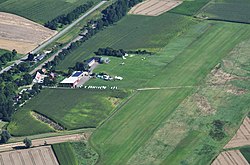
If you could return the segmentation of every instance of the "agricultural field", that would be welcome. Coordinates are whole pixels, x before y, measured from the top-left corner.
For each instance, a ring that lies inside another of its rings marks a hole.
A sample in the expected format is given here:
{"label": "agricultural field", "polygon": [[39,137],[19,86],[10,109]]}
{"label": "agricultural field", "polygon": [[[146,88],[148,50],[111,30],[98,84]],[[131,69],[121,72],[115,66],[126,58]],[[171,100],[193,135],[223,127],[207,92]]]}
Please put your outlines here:
{"label": "agricultural field", "polygon": [[185,15],[192,16],[194,15],[207,4],[210,0],[184,0],[182,4],[171,10],[169,12]]}
{"label": "agricultural field", "polygon": [[[238,24],[226,23],[221,23],[210,21],[203,21],[190,28],[190,30],[173,40],[155,56],[165,56],[166,58],[160,72],[152,79],[146,83],[145,88],[137,91],[133,97],[124,105],[107,121],[94,132],[90,142],[100,155],[99,164],[119,164],[123,163],[132,164],[208,164],[212,161],[227,142],[232,137],[239,126],[240,122],[249,110],[247,103],[249,102],[250,95],[247,91],[241,93],[239,87],[242,81],[249,81],[242,78],[229,81],[224,76],[218,75],[226,84],[213,85],[210,81],[218,77],[217,72],[209,72],[219,63],[221,63],[223,71],[234,70],[235,66],[227,66],[221,59],[225,59],[232,62],[238,58],[236,51],[241,53],[241,58],[246,60],[240,61],[238,71],[246,75],[247,67],[241,67],[249,61],[249,56],[246,49],[235,46],[249,38],[250,27]],[[217,127],[213,123],[218,120],[222,122],[223,128],[219,137],[213,134],[214,127]],[[222,132],[225,128],[226,132]],[[226,56],[231,56],[227,59]],[[238,83],[236,87],[234,85]]]}
{"label": "agricultural field", "polygon": [[245,146],[250,145],[250,139],[249,141],[250,133],[250,119],[247,117],[246,117],[243,122],[239,129],[238,130],[235,135],[227,144],[224,148],[226,149],[229,148],[233,148]]}
{"label": "agricultural field", "polygon": [[161,15],[161,14],[170,10],[176,7],[182,3],[182,1],[172,0],[168,0],[164,1],[160,0],[147,0],[138,4],[132,8],[129,12],[129,14],[141,15],[152,16],[156,16]]}
{"label": "agricultural field", "polygon": [[1,164],[5,164],[7,165],[11,164],[15,165],[20,164],[31,165],[38,164],[42,164],[59,165],[59,164],[50,146],[42,146],[44,147],[40,147],[28,149],[5,152],[0,153],[0,160]]}
{"label": "agricultural field", "polygon": [[239,1],[231,0],[222,0],[224,1],[218,0],[212,0],[209,4],[200,11],[197,16],[205,18],[222,20],[229,21],[246,23],[250,23],[250,2],[247,0],[237,0]]}
{"label": "agricultural field", "polygon": [[14,48],[18,53],[22,54],[26,54],[31,51],[35,48],[40,44],[47,40],[56,34],[57,32],[44,27],[41,25],[29,20],[19,16],[7,13],[1,12],[0,13],[0,32],[1,30],[0,39],[0,48],[12,51]]}
{"label": "agricultural field", "polygon": [[17,0],[1,0],[0,3],[0,12],[6,12],[15,14],[26,18],[34,21],[38,23],[43,24],[51,20],[60,15],[69,13],[71,11],[78,6],[79,6],[85,3],[90,0],[42,0],[44,1],[36,0],[21,0],[23,1]]}
{"label": "agricultural field", "polygon": [[231,151],[226,151],[221,153],[212,164],[213,165],[226,165],[224,164],[231,165],[239,164],[242,165],[247,165],[249,164],[242,154],[239,150],[229,150]]}
{"label": "agricultural field", "polygon": [[124,18],[118,23],[113,26],[109,27],[102,31],[97,33],[96,35],[87,41],[74,51],[71,55],[66,57],[57,67],[58,70],[67,70],[69,66],[74,66],[76,62],[78,62],[94,55],[93,52],[97,51],[98,48],[107,47],[118,48],[122,48],[126,50],[145,49],[152,51],[158,51],[162,48],[173,38],[179,35],[188,28],[191,24],[195,24],[195,21],[191,18],[186,17],[174,14],[165,13],[157,17],[148,17],[136,15],[129,15]]}
{"label": "agricultural field", "polygon": [[[71,89],[45,89],[37,96],[28,102],[27,104],[14,114],[13,119],[9,125],[8,124],[8,129],[11,134],[15,136],[21,136],[42,133],[54,131],[51,127],[35,119],[31,112],[34,111],[39,113],[47,117],[55,122],[60,124],[68,130],[82,128],[94,128],[100,124],[106,117],[108,117],[112,110],[127,97],[126,93],[122,91],[105,91],[85,90],[81,89],[77,90]],[[33,125],[32,129],[29,125]]]}

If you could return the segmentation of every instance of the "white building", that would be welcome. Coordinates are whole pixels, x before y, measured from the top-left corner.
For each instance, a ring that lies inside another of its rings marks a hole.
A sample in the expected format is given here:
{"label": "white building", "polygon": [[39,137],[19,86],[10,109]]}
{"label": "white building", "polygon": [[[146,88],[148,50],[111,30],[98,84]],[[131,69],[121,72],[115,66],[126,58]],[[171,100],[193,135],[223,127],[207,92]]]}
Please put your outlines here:
{"label": "white building", "polygon": [[80,81],[83,77],[88,75],[88,72],[76,71],[70,76],[71,77],[65,78],[61,83],[60,81],[60,85],[66,87],[70,87],[75,88]]}

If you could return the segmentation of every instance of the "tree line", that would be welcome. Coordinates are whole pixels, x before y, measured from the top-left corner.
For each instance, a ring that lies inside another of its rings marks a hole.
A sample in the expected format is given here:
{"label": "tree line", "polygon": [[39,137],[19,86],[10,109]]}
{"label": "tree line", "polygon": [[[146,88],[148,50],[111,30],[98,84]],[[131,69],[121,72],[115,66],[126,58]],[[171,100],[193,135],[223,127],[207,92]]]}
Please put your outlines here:
{"label": "tree line", "polygon": [[7,52],[1,55],[0,58],[0,68],[2,68],[2,66],[6,65],[8,61],[9,62],[12,61],[15,57],[17,55],[17,51],[15,49],[11,52]]}
{"label": "tree line", "polygon": [[57,17],[52,20],[47,22],[44,26],[49,28],[53,30],[56,30],[59,26],[60,25],[66,25],[72,23],[72,21],[76,20],[82,13],[84,13],[92,7],[95,4],[91,1],[77,7],[72,11],[66,15],[64,14]]}
{"label": "tree line", "polygon": [[97,52],[93,52],[97,55],[100,56],[102,55],[109,56],[121,57],[125,55],[126,54],[131,54],[146,55],[146,54],[151,55],[154,53],[150,52],[149,52],[145,50],[141,50],[131,51],[133,50],[126,51],[122,49],[118,49],[116,50],[112,48],[108,47],[106,48],[99,48]]}

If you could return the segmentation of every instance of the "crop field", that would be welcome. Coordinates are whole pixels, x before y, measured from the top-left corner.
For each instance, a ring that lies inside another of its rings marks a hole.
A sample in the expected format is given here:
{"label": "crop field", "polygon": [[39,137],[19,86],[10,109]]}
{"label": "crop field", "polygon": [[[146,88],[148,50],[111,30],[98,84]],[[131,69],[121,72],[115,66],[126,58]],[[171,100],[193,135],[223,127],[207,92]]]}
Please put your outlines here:
{"label": "crop field", "polygon": [[[91,143],[100,155],[99,164],[119,164],[123,163],[132,164],[193,164],[209,164],[221,149],[234,134],[239,125],[241,120],[248,111],[249,93],[237,93],[238,88],[229,86],[208,86],[210,78],[204,82],[205,78],[210,72],[226,55],[233,54],[231,51],[241,42],[249,38],[250,27],[238,24],[226,23],[219,23],[210,21],[206,21],[195,25],[188,31],[170,42],[157,56],[166,56],[165,64],[161,68],[161,72],[156,75],[153,79],[146,83],[145,88],[138,91],[125,105],[121,107],[117,113],[94,132],[91,138]],[[217,119],[226,123],[225,128],[227,136],[221,140],[215,140],[208,134],[212,126],[212,122]],[[246,58],[247,54],[245,52],[240,55]],[[233,67],[224,67],[225,70],[235,68]],[[231,83],[241,82],[237,80],[230,82]]]}
{"label": "crop field", "polygon": [[43,24],[51,20],[60,15],[65,14],[71,11],[76,7],[81,5],[87,2],[89,0],[42,0],[44,1],[36,0],[21,0],[23,1],[15,0],[3,0],[5,1],[0,1],[0,11],[2,12],[6,12],[16,14],[34,21]]}
{"label": "crop field", "polygon": [[14,48],[19,53],[24,54],[28,53],[40,44],[47,40],[57,33],[57,32],[44,27],[41,25],[29,20],[19,16],[12,14],[1,12],[0,13],[0,32],[1,30],[0,39],[0,48],[12,51]]}
{"label": "crop field", "polygon": [[182,3],[182,1],[174,0],[165,0],[167,1],[161,0],[147,0],[138,4],[132,8],[129,12],[129,14],[142,15],[153,16],[157,16],[172,9],[176,7]]}
{"label": "crop field", "polygon": [[180,14],[192,16],[194,15],[211,0],[184,0],[182,4],[171,10],[170,11],[170,12]]}
{"label": "crop field", "polygon": [[243,156],[239,150],[232,150],[230,151],[226,151],[221,153],[212,164],[213,165],[226,165],[224,164],[231,165],[239,164],[242,165],[247,165],[249,164],[245,158]]}
{"label": "crop field", "polygon": [[71,145],[69,145],[71,144],[67,142],[65,143],[61,143],[52,145],[52,147],[58,160],[60,164],[61,165],[78,165],[78,163],[75,155]]}
{"label": "crop field", "polygon": [[9,164],[16,165],[23,164],[28,165],[41,164],[39,165],[46,164],[55,165],[59,165],[53,151],[50,146],[42,146],[44,147],[40,147],[16,151],[4,152],[0,153],[0,163],[4,165],[11,165]]}
{"label": "crop field", "polygon": [[196,23],[190,18],[169,13],[165,13],[157,17],[148,17],[136,15],[129,15],[124,18],[117,24],[113,26],[109,27],[102,31],[96,34],[96,35],[74,51],[70,56],[66,57],[64,61],[58,65],[57,69],[62,70],[67,70],[69,66],[74,66],[76,62],[83,60],[90,56],[94,56],[93,52],[97,51],[98,48],[105,47],[122,48],[126,50],[145,49],[152,51],[158,51],[162,48],[173,38],[180,34],[188,28],[190,24]]}
{"label": "crop field", "polygon": [[231,0],[222,0],[224,1],[218,0],[212,0],[208,5],[199,12],[198,16],[201,17],[206,17],[212,19],[216,19],[230,21],[241,22],[246,23],[250,23],[250,2],[247,0],[237,0],[239,1]]}
{"label": "crop field", "polygon": [[250,139],[249,141],[250,133],[250,119],[247,117],[246,117],[243,122],[242,124],[235,135],[227,144],[224,148],[226,149],[227,148],[234,148],[243,146],[250,145]]}
{"label": "crop field", "polygon": [[[45,89],[37,96],[31,100],[22,108],[15,114],[11,123],[9,124],[8,129],[12,135],[18,136],[22,136],[32,134],[48,132],[53,130],[45,124],[38,121],[31,115],[31,111],[35,111],[40,113],[44,115],[63,126],[68,130],[80,128],[92,128],[98,126],[102,120],[104,120],[112,111],[127,95],[124,91],[98,91],[86,90],[78,89],[80,90],[68,89]],[[33,125],[32,129],[29,125]]]}

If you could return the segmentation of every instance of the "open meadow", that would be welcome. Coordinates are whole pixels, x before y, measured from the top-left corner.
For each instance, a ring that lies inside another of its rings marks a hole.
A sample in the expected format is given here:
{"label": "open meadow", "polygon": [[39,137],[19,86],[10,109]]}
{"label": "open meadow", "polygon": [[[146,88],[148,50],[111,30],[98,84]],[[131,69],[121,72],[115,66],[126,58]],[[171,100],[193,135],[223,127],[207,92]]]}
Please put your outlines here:
{"label": "open meadow", "polygon": [[117,48],[121,48],[127,50],[146,49],[153,52],[158,51],[162,48],[173,38],[179,35],[188,28],[190,24],[194,24],[195,21],[191,18],[186,17],[174,14],[165,13],[157,17],[149,17],[134,15],[129,15],[124,18],[116,24],[98,33],[75,50],[73,51],[71,55],[66,57],[57,67],[58,70],[66,70],[70,67],[74,66],[76,62],[78,62],[94,55],[94,52],[98,50],[98,48],[108,47]]}
{"label": "open meadow", "polygon": [[[8,129],[12,135],[21,136],[42,133],[48,132],[50,131],[55,131],[47,125],[35,119],[31,112],[34,111],[39,113],[58,123],[68,130],[80,128],[93,128],[99,125],[112,111],[123,99],[127,97],[126,93],[122,91],[112,91],[108,90],[104,91],[94,90],[86,90],[80,89],[76,90],[72,89],[45,89],[37,96],[31,100],[23,107],[14,114],[12,122],[8,125]],[[32,129],[29,125],[33,125]]]}
{"label": "open meadow", "polygon": [[[201,88],[199,86],[206,84],[204,80],[213,68],[234,49],[236,45],[249,38],[250,27],[238,24],[226,23],[219,23],[211,21],[205,21],[195,25],[188,31],[168,44],[158,55],[166,57],[165,66],[161,66],[161,71],[152,79],[147,83],[145,87],[154,87],[153,89],[145,88],[145,91],[139,91],[130,99],[128,103],[121,107],[114,116],[107,121],[94,132],[91,138],[91,143],[100,155],[99,164],[118,164],[122,163],[133,164],[178,164],[182,163],[203,164],[209,164],[234,133],[238,127],[243,117],[249,110],[246,103],[249,101],[249,93],[239,96],[232,93],[227,93],[224,88],[206,86]],[[213,136],[208,136],[213,127],[212,122],[217,119],[226,123],[226,136],[219,140],[215,140]],[[212,101],[211,106],[213,107],[203,110],[203,104],[195,102],[196,95],[201,95],[205,97],[198,97],[198,99]],[[188,35],[196,32],[198,36]],[[218,101],[212,100],[218,95]],[[212,108],[216,109],[215,113]]]}
{"label": "open meadow", "polygon": [[85,3],[90,0],[38,0],[21,0],[23,1],[17,0],[0,0],[0,11],[2,12],[6,12],[16,14],[34,21],[38,23],[43,24],[51,20],[60,15],[68,13],[78,6],[79,6]]}
{"label": "open meadow", "polygon": [[222,0],[224,1],[218,0],[213,0],[209,2],[209,4],[200,11],[197,16],[200,17],[212,19],[216,19],[221,20],[245,23],[250,23],[250,1],[248,0],[236,0],[238,1],[232,0]]}
{"label": "open meadow", "polygon": [[185,15],[192,16],[194,15],[207,4],[210,0],[184,0],[182,4],[171,10],[169,12]]}

